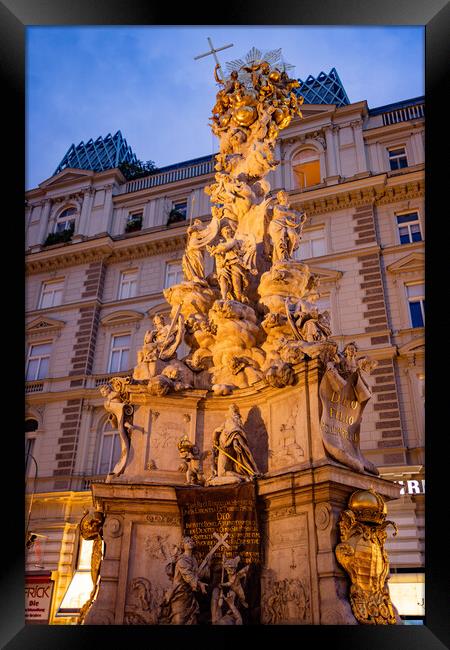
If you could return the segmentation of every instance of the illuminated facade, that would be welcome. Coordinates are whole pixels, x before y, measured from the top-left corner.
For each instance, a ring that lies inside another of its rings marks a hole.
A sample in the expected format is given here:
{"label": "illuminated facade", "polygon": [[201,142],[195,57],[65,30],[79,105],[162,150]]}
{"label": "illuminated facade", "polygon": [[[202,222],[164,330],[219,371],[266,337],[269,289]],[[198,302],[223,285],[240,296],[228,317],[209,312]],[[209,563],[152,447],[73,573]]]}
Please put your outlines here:
{"label": "illuminated facade", "polygon": [[[74,623],[78,609],[89,596],[87,546],[82,547],[78,527],[84,509],[91,505],[90,481],[105,477],[115,463],[120,449],[117,432],[109,424],[97,387],[109,377],[131,369],[152,315],[169,309],[161,291],[182,279],[181,259],[190,218],[210,219],[210,201],[204,190],[215,174],[211,155],[160,169],[154,174],[128,182],[117,168],[87,169],[65,167],[26,194],[26,255],[27,277],[26,308],[26,437],[29,521],[27,530],[38,535],[27,552],[27,574],[52,572],[54,587],[49,617],[50,623]],[[361,449],[378,467],[383,477],[403,482],[404,496],[389,504],[389,517],[398,523],[400,534],[386,544],[391,564],[390,591],[402,614],[419,620],[423,615],[424,509],[424,100],[420,98],[370,110],[365,102],[333,104],[309,103],[302,106],[303,120],[296,119],[280,134],[276,153],[281,165],[269,175],[273,194],[285,187],[293,204],[310,215],[298,254],[321,279],[320,307],[330,309],[334,339],[342,346],[351,340],[380,362],[372,377],[374,396],[366,410],[362,428]],[[78,600],[62,599],[74,576],[87,589]]]}

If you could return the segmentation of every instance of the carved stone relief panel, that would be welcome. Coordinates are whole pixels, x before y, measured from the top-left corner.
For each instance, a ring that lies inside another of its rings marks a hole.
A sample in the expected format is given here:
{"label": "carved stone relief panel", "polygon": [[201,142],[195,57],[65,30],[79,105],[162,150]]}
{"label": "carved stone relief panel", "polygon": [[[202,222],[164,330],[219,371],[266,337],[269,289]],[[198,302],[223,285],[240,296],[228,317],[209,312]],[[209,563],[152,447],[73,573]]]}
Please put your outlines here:
{"label": "carved stone relief panel", "polygon": [[[307,518],[306,513],[297,515],[275,517],[269,516],[267,523],[267,530],[265,554],[265,566],[271,569],[264,569],[262,574],[261,619],[263,624],[312,624],[311,601],[311,586]],[[289,509],[283,508],[281,514],[286,515]]]}
{"label": "carved stone relief panel", "polygon": [[[174,553],[176,545],[180,543],[181,533],[178,525],[179,519],[174,515],[163,513],[152,513],[147,523],[134,523],[132,527],[129,555],[129,567],[126,588],[126,594],[124,618],[124,624],[155,624],[157,620],[158,609],[163,599],[165,591],[171,587],[171,581],[166,572],[166,567]],[[164,523],[157,523],[154,516]]]}
{"label": "carved stone relief panel", "polygon": [[302,438],[306,436],[306,432],[301,432],[301,412],[302,406],[297,395],[292,397],[284,401],[282,406],[276,402],[271,405],[271,416],[269,447],[269,471],[279,469],[301,463],[305,461],[305,442]]}
{"label": "carved stone relief panel", "polygon": [[186,431],[186,423],[183,417],[184,411],[176,412],[173,408],[172,411],[161,411],[157,418],[152,418],[150,433],[150,441],[149,458],[155,463],[157,470],[171,470],[176,471],[179,465],[179,454],[177,444]]}

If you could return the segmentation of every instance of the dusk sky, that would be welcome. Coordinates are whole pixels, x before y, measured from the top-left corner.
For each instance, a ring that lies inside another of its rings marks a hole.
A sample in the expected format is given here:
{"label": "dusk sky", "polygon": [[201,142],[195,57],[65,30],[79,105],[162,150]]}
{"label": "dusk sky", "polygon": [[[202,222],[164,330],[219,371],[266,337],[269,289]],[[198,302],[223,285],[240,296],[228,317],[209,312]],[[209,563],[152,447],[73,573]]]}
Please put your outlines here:
{"label": "dusk sky", "polygon": [[120,130],[138,158],[144,161],[151,160],[159,167],[218,152],[217,142],[210,130],[208,122],[218,89],[213,76],[215,62],[212,55],[195,61],[196,56],[209,50],[208,36],[216,48],[233,43],[233,47],[217,54],[225,72],[225,62],[244,57],[253,46],[263,51],[281,48],[284,60],[296,67],[288,73],[300,79],[336,68],[351,102],[366,100],[370,108],[424,95],[424,28],[420,26],[391,27],[369,26],[302,26],[246,27],[138,26],[48,27],[27,27],[26,76],[26,189],[36,187],[52,175],[70,145]]}

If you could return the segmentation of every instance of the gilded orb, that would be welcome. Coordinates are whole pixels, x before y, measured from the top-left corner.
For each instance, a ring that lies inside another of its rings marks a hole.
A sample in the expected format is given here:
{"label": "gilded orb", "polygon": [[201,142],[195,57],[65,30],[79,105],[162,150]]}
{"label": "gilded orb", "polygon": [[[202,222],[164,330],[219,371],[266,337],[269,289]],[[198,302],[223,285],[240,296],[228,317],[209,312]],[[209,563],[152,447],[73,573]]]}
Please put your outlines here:
{"label": "gilded orb", "polygon": [[387,507],[383,498],[371,489],[369,490],[359,490],[353,493],[349,500],[349,507],[356,515],[356,517],[359,521],[369,523],[380,523],[384,521],[387,513]]}
{"label": "gilded orb", "polygon": [[273,119],[278,126],[283,120],[285,116],[283,110],[280,108],[276,108],[274,112],[273,113]]}
{"label": "gilded orb", "polygon": [[252,106],[242,106],[236,109],[233,116],[233,119],[238,125],[247,127],[254,123],[257,118],[257,110]]}
{"label": "gilded orb", "polygon": [[281,76],[279,71],[278,70],[274,70],[269,74],[269,78],[272,82],[276,82],[275,83],[279,81]]}

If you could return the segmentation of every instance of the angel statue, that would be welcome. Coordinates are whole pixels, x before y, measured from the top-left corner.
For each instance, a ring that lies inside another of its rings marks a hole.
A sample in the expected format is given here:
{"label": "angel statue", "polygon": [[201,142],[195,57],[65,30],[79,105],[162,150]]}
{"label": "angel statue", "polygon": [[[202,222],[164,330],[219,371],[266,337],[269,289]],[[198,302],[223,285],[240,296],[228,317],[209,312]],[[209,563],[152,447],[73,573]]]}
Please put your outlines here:
{"label": "angel statue", "polygon": [[268,231],[273,243],[272,261],[275,262],[288,260],[292,258],[293,254],[299,247],[303,226],[307,218],[306,214],[298,211],[290,207],[288,196],[286,190],[281,190],[276,194],[277,200],[273,207],[273,215],[268,227]]}
{"label": "angel statue", "polygon": [[256,253],[256,240],[248,235],[245,239],[237,239],[234,235],[233,230],[228,224],[222,228],[221,233],[223,239],[215,246],[207,246],[209,253],[214,256],[216,263],[216,271],[220,289],[222,300],[236,300],[243,303],[248,303],[248,299],[244,292],[248,285],[247,271],[254,275],[258,272],[254,266]]}
{"label": "angel statue", "polygon": [[185,473],[186,479],[186,483],[190,485],[204,485],[204,479],[201,467],[201,462],[207,453],[201,453],[197,446],[190,441],[186,434],[179,442],[177,445],[182,462],[177,470]]}

